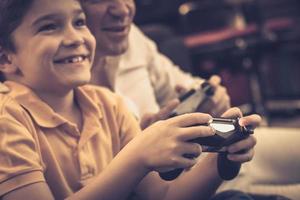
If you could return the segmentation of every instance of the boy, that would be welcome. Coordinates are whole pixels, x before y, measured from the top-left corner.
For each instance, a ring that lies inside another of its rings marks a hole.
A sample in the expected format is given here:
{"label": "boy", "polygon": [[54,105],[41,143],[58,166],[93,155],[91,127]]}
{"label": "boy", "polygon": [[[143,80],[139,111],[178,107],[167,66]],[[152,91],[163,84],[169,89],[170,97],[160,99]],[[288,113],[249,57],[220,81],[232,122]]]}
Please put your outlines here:
{"label": "boy", "polygon": [[[213,135],[215,131],[206,126],[191,126],[207,123],[212,116],[200,113],[184,115],[155,123],[141,133],[139,126],[117,96],[104,89],[87,85],[91,76],[90,72],[95,48],[95,41],[86,26],[83,12],[77,0],[0,0],[0,70],[6,80],[5,84],[9,89],[6,94],[0,94],[0,198],[5,199],[103,199],[116,200],[132,198],[143,199],[208,199],[222,181],[218,175],[216,164],[217,155],[209,155],[195,166],[196,161],[181,156],[185,154],[200,155],[202,146],[185,141],[198,137]],[[255,138],[251,136],[228,147],[230,160],[243,163],[252,159]],[[166,171],[175,168],[192,168],[173,182],[162,181],[156,172]],[[239,124],[257,126],[260,120],[259,116],[253,115],[241,119]],[[232,109],[227,112],[226,117],[240,117],[240,111]],[[233,154],[242,150],[244,154]],[[180,190],[183,186],[188,189]]]}

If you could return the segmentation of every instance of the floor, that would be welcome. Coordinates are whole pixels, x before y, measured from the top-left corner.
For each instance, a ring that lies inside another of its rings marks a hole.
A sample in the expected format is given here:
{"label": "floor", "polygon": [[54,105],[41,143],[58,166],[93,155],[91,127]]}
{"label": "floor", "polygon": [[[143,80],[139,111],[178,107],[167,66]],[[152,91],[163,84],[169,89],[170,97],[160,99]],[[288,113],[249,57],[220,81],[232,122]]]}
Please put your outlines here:
{"label": "floor", "polygon": [[286,127],[299,128],[300,130],[300,113],[298,110],[297,112],[291,113],[279,114],[275,114],[271,115],[271,116],[268,121],[268,125],[272,127]]}

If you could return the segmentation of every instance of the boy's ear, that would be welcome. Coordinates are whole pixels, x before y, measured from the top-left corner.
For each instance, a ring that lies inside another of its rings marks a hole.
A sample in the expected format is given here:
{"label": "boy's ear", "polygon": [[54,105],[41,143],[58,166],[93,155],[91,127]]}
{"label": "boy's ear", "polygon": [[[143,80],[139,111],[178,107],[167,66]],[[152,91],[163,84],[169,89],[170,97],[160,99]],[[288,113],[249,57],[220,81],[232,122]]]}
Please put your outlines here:
{"label": "boy's ear", "polygon": [[0,63],[1,65],[6,64],[10,64],[9,56],[8,55],[6,51],[0,46]]}
{"label": "boy's ear", "polygon": [[4,73],[13,73],[18,70],[17,69],[13,64],[12,66],[11,60],[9,54],[7,54],[0,46],[0,71]]}

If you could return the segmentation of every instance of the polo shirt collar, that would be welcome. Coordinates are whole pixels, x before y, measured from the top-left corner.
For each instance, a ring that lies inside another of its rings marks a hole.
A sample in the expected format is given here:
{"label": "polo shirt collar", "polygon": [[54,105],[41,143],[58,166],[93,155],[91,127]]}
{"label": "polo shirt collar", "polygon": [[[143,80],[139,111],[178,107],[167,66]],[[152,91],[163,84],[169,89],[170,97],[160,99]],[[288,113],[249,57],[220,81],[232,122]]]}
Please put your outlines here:
{"label": "polo shirt collar", "polygon": [[[24,109],[26,109],[33,119],[39,126],[47,128],[52,128],[57,127],[63,124],[68,123],[68,121],[60,115],[56,113],[53,109],[37,96],[31,89],[24,85],[11,81],[6,81],[5,84],[10,90],[9,95],[13,97]],[[94,103],[92,99],[88,97],[83,90],[79,87],[80,88],[75,89],[75,95],[79,98],[80,106],[84,114],[83,115],[89,114],[90,115],[94,115],[93,118],[97,118],[99,120],[102,116],[101,112],[98,106]]]}
{"label": "polo shirt collar", "polygon": [[79,104],[80,105],[84,120],[83,124],[82,133],[79,143],[79,148],[80,148],[86,144],[89,140],[103,129],[101,122],[100,122],[103,117],[102,111],[103,107],[102,103],[98,101],[96,102],[93,100],[92,95],[96,95],[91,93],[90,93],[89,89],[85,89],[85,86],[81,87],[79,87],[75,90],[75,94]]}

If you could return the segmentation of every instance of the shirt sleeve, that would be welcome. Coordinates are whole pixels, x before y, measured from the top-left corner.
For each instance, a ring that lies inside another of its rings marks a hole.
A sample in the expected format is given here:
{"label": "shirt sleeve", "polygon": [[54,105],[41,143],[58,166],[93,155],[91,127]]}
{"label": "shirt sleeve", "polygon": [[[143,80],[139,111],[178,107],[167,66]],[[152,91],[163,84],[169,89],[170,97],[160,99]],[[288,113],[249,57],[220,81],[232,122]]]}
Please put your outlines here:
{"label": "shirt sleeve", "polygon": [[175,85],[180,85],[188,89],[200,84],[204,80],[198,77],[194,77],[190,74],[181,70],[181,68],[173,63],[170,59],[158,51],[157,45],[150,39],[141,32],[137,27],[133,26],[133,32],[135,32],[135,35],[139,35],[140,45],[143,45],[148,49],[144,52],[147,52],[148,69],[151,82],[154,89],[155,95],[158,102],[160,106],[164,105],[170,100],[177,97],[177,94],[175,90]]}
{"label": "shirt sleeve", "polygon": [[1,82],[0,83],[0,93],[5,93],[9,91],[9,89],[6,85]]}
{"label": "shirt sleeve", "polygon": [[28,126],[30,125],[30,121],[29,117],[24,117],[24,113],[20,112],[20,106],[12,103],[7,109],[0,108],[0,169],[0,197],[7,193],[11,191],[19,188],[33,183],[45,181],[43,174],[43,170],[40,157],[38,153],[38,148],[37,144],[34,139],[33,135],[29,131]]}

